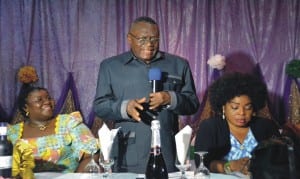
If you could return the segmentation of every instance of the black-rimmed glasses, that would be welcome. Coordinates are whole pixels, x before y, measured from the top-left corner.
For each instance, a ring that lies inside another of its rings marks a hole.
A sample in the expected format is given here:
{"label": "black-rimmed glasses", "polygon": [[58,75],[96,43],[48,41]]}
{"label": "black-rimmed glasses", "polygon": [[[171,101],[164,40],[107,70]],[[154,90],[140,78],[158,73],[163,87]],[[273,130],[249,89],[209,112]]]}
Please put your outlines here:
{"label": "black-rimmed glasses", "polygon": [[154,43],[158,43],[160,38],[156,37],[148,37],[150,38],[146,37],[140,37],[140,38],[136,36],[131,33],[127,33],[130,35],[138,41],[138,44],[143,45],[147,43],[147,42]]}

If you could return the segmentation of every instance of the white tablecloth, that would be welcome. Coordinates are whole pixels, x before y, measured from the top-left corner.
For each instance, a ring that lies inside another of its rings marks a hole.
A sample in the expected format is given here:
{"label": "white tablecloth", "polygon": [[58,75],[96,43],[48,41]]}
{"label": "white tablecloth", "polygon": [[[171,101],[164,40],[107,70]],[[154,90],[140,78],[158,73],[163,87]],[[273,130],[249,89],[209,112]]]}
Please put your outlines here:
{"label": "white tablecloth", "polygon": [[[36,179],[92,179],[91,175],[87,173],[69,173],[65,174],[61,173],[56,173],[46,172],[44,173],[36,173],[35,175]],[[111,175],[111,179],[143,179],[145,178],[144,174],[126,173],[112,173]],[[211,173],[210,179],[245,179],[245,176],[232,175],[228,175],[215,173]],[[180,174],[179,172],[174,172],[176,173],[169,173],[169,177],[170,179],[174,179],[179,178]],[[187,172],[187,178],[189,179],[193,179],[193,172]],[[102,178],[102,174],[96,174],[95,178],[94,176],[93,178],[98,179]]]}

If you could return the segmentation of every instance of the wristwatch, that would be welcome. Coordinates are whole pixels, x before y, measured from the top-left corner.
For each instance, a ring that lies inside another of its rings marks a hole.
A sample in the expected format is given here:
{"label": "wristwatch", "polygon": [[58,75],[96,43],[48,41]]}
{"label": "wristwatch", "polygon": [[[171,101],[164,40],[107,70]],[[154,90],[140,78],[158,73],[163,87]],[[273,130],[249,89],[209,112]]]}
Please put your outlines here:
{"label": "wristwatch", "polygon": [[232,171],[230,167],[230,162],[228,161],[224,164],[223,168],[224,166],[224,170],[226,174],[228,174],[232,173]]}

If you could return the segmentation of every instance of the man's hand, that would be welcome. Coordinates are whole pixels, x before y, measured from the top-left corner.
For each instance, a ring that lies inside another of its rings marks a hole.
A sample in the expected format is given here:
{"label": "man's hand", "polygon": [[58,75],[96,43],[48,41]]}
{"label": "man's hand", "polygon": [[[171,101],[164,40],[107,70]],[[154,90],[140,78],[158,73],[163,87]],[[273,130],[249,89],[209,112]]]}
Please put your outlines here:
{"label": "man's hand", "polygon": [[149,109],[151,110],[154,110],[160,107],[161,106],[165,105],[170,104],[171,97],[170,97],[169,93],[165,91],[160,91],[162,92],[150,93],[149,97],[150,101],[149,99],[149,107],[150,105]]}
{"label": "man's hand", "polygon": [[143,97],[143,98],[132,100],[129,101],[127,107],[127,114],[132,118],[137,121],[140,121],[141,120],[139,111],[137,110],[143,110],[143,108],[142,104],[146,102],[146,97]]}

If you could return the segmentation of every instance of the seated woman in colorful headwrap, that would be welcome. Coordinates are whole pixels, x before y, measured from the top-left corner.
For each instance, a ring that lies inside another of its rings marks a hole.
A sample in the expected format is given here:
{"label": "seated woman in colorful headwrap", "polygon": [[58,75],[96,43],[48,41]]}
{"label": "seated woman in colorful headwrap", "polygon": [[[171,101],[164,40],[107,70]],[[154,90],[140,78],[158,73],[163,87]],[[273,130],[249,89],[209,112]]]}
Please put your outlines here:
{"label": "seated woman in colorful headwrap", "polygon": [[67,172],[83,172],[85,166],[91,159],[92,154],[97,153],[99,149],[99,145],[97,139],[93,136],[88,127],[84,124],[81,116],[79,112],[74,112],[70,114],[63,114],[55,116],[53,112],[54,108],[54,102],[46,88],[34,87],[29,85],[21,91],[18,101],[18,107],[25,120],[14,125],[9,126],[8,131],[8,139],[14,144],[13,169],[13,176],[22,175],[22,172],[28,168],[32,168],[34,172],[46,171]]}

